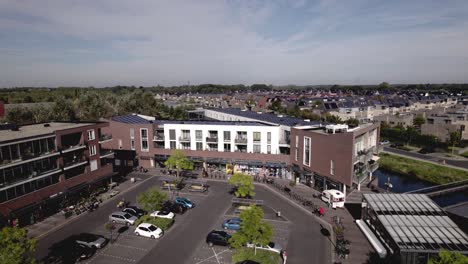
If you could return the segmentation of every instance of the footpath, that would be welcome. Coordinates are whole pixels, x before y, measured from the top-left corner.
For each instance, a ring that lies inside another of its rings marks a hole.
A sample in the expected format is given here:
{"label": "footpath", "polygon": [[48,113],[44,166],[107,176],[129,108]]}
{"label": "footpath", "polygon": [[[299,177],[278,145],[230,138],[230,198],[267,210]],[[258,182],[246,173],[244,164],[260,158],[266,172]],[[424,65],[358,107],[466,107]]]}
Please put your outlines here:
{"label": "footpath", "polygon": [[[56,230],[61,227],[74,221],[88,214],[88,212],[84,212],[78,215],[74,214],[70,217],[66,218],[62,212],[60,212],[46,218],[42,221],[36,223],[32,225],[26,227],[28,234],[27,232],[29,238],[34,238],[38,239]],[[132,172],[125,176],[126,180],[122,182],[113,188],[102,194],[98,198],[103,201],[100,205],[113,201],[117,201],[123,194],[141,184],[155,175],[157,174],[152,173],[142,173]],[[136,182],[131,182],[130,178],[135,178]]]}

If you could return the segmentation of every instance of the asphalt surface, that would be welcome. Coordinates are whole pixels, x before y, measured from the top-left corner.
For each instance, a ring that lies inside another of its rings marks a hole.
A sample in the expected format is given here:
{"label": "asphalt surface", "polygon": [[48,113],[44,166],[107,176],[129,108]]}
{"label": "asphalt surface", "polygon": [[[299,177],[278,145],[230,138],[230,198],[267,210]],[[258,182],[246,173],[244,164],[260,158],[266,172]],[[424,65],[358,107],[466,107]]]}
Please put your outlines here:
{"label": "asphalt surface", "polygon": [[[223,217],[230,206],[232,195],[228,194],[229,186],[223,182],[210,182],[211,187],[208,196],[186,215],[176,219],[176,223],[165,236],[160,239],[153,245],[146,247],[142,245],[124,244],[128,248],[132,248],[131,245],[135,245],[135,249],[141,247],[144,256],[134,258],[129,256],[130,262],[137,263],[196,263],[192,256],[196,255],[196,251],[204,242],[207,233],[213,229],[219,229],[219,219]],[[329,238],[322,235],[320,226],[313,217],[291,204],[283,198],[261,186],[256,185],[256,199],[263,199],[266,205],[273,207],[273,209],[281,211],[282,215],[290,221],[289,232],[285,233],[287,244],[286,249],[288,253],[287,263],[330,263],[330,245]],[[92,232],[103,228],[108,219],[109,214],[117,210],[116,205],[118,198],[113,201],[102,205],[98,210],[80,217],[68,224],[53,231],[39,239],[36,254],[37,259],[43,259],[49,252],[49,247],[53,244],[64,239],[73,234],[84,232]],[[134,204],[136,195],[155,185],[159,185],[158,177],[154,177],[121,195]],[[124,234],[120,243],[128,241],[135,241],[132,233]],[[125,263],[125,254],[120,263]],[[103,255],[111,253],[109,249]]]}
{"label": "asphalt surface", "polygon": [[[435,157],[424,154],[406,151],[404,150],[388,147],[384,147],[384,151],[391,153],[393,153],[416,158],[429,161],[440,163],[443,159],[444,158]],[[444,159],[446,164],[449,165],[466,169],[468,169],[468,160],[456,160]],[[442,166],[444,165],[442,164],[438,164]]]}

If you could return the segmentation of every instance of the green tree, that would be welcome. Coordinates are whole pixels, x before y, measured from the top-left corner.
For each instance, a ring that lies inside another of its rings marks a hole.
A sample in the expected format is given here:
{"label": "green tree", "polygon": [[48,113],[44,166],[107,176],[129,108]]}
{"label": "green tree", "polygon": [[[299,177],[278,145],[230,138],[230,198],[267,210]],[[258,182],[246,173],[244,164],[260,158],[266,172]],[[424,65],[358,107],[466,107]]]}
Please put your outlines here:
{"label": "green tree", "polygon": [[421,125],[425,123],[425,118],[420,114],[418,114],[418,116],[417,114],[413,120],[413,125],[417,127],[421,127]]}
{"label": "green tree", "polygon": [[355,118],[351,118],[345,121],[345,122],[348,126],[352,127],[356,127],[359,126],[359,120]]}
{"label": "green tree", "polygon": [[432,258],[429,259],[429,264],[468,264],[468,257],[461,254],[462,253],[456,252],[452,252],[445,250],[441,250],[438,255],[438,257]]}
{"label": "green tree", "polygon": [[273,235],[273,228],[268,222],[262,221],[264,214],[261,208],[254,205],[251,205],[249,208],[241,212],[240,216],[241,222],[240,228],[237,232],[233,234],[229,242],[232,247],[239,249],[247,243],[266,245],[270,242]]}
{"label": "green tree", "polygon": [[167,194],[156,187],[152,187],[145,192],[138,194],[137,199],[138,204],[140,204],[143,209],[149,212],[154,212],[152,211],[160,210],[164,201],[167,199]]}
{"label": "green tree", "polygon": [[236,188],[235,192],[235,196],[238,197],[253,197],[255,194],[254,189],[253,178],[250,176],[245,174],[239,173],[235,173],[234,175],[229,178],[228,183],[232,185]]}
{"label": "green tree", "polygon": [[329,113],[326,113],[325,117],[325,121],[330,123],[339,124],[343,122],[340,117],[333,115]]}
{"label": "green tree", "polygon": [[183,151],[179,150],[173,150],[170,157],[165,161],[165,165],[169,168],[172,169],[176,169],[176,176],[179,177],[180,171],[183,170],[192,170],[193,168],[193,162],[187,158]]}
{"label": "green tree", "polygon": [[449,136],[449,142],[454,148],[454,146],[459,144],[461,140],[461,133],[458,131],[453,131],[455,132],[451,132]]}
{"label": "green tree", "polygon": [[35,258],[34,260],[33,254],[36,248],[37,243],[35,239],[30,239],[27,237],[27,233],[26,229],[22,228],[17,228],[5,227],[0,230],[0,263],[5,264],[14,264],[35,263]]}

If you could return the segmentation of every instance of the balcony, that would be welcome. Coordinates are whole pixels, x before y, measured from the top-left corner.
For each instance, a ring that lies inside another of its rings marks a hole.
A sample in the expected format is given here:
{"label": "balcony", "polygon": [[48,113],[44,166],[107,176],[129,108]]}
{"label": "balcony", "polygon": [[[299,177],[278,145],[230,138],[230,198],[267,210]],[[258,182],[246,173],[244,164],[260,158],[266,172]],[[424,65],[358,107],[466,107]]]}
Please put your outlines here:
{"label": "balcony", "polygon": [[0,161],[0,169],[3,169],[23,164],[29,162],[38,160],[54,156],[61,154],[60,153],[54,150],[54,151],[45,152],[41,153],[24,153],[20,158],[13,160],[6,160]]}
{"label": "balcony", "polygon": [[153,141],[162,141],[166,140],[164,138],[164,134],[156,134],[153,139]]}
{"label": "balcony", "polygon": [[224,138],[224,142],[231,142],[231,138]]}
{"label": "balcony", "polygon": [[76,150],[85,149],[86,147],[86,145],[84,144],[80,144],[76,145],[68,146],[60,148],[61,153],[66,153],[71,152]]}
{"label": "balcony", "polygon": [[190,135],[183,135],[179,137],[179,141],[182,142],[190,142],[191,140],[191,139]]}
{"label": "balcony", "polygon": [[238,144],[247,144],[247,138],[241,137],[239,137],[235,139],[235,143]]}
{"label": "balcony", "polygon": [[105,149],[101,149],[100,152],[100,158],[104,158],[109,157],[114,155],[114,151],[113,150]]}
{"label": "balcony", "polygon": [[290,139],[280,139],[279,141],[279,145],[284,145],[289,146],[290,144]]}
{"label": "balcony", "polygon": [[27,174],[20,175],[13,178],[16,180],[10,182],[0,183],[0,191],[2,191],[6,189],[20,185],[27,182],[32,181],[46,177],[50,176],[57,173],[60,173],[61,171],[62,170],[57,167],[50,167],[40,172],[35,172]]}
{"label": "balcony", "polygon": [[77,158],[67,161],[68,160],[64,160],[64,164],[63,168],[64,170],[68,170],[76,167],[84,165],[88,163],[88,160],[84,157],[80,158]]}
{"label": "balcony", "polygon": [[111,141],[113,138],[111,134],[101,134],[99,137],[99,142],[100,144]]}
{"label": "balcony", "polygon": [[218,141],[218,137],[216,136],[209,136],[211,137],[206,137],[206,142],[210,142],[217,143]]}

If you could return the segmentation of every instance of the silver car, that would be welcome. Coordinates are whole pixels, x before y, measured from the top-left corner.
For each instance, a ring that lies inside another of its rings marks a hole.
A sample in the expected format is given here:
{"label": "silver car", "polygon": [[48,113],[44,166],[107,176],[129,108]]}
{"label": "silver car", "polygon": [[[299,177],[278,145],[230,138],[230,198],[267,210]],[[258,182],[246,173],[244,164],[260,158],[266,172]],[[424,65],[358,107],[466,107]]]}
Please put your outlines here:
{"label": "silver car", "polygon": [[108,241],[105,237],[98,235],[87,233],[81,233],[81,234],[73,236],[73,238],[77,243],[91,247],[99,249],[103,248],[108,242]]}
{"label": "silver car", "polygon": [[137,217],[125,212],[113,212],[109,217],[109,221],[111,221],[113,223],[117,223],[127,225],[133,225],[137,219]]}

